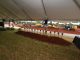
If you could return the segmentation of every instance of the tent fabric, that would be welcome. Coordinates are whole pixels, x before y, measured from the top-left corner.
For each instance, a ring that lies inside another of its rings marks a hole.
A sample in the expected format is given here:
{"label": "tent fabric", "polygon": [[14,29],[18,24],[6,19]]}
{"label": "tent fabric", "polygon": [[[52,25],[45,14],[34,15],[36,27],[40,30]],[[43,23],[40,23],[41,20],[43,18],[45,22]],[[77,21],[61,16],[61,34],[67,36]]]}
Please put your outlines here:
{"label": "tent fabric", "polygon": [[[24,19],[28,19],[35,20],[33,19],[38,20],[44,18],[46,16],[50,19],[54,19],[65,20],[71,19],[69,20],[79,20],[80,18],[80,9],[73,0],[0,0],[0,18],[9,18]],[[79,3],[77,4],[80,5],[80,0],[75,0]],[[44,9],[45,7],[45,11]],[[46,11],[46,14],[45,13]]]}

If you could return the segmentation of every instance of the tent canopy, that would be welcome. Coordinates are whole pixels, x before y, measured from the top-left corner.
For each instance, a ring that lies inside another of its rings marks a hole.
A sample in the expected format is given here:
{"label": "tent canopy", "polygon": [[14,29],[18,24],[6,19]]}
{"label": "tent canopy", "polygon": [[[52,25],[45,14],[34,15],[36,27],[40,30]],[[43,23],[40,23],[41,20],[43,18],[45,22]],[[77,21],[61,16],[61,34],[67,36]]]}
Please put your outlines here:
{"label": "tent canopy", "polygon": [[41,19],[40,20],[44,18],[46,16],[48,17],[46,18],[53,19],[66,20],[70,20],[68,19],[73,20],[80,20],[80,0],[0,0],[0,18],[8,18],[23,19],[37,20]]}

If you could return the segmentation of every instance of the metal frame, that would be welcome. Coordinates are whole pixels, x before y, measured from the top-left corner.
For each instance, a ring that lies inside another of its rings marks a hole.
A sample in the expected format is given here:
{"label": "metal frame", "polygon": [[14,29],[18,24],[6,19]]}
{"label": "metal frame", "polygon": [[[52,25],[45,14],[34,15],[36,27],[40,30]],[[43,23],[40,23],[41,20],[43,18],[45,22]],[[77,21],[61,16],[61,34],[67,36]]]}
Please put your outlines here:
{"label": "metal frame", "polygon": [[73,0],[75,4],[76,4],[79,9],[80,9],[80,4],[76,1],[78,0]]}

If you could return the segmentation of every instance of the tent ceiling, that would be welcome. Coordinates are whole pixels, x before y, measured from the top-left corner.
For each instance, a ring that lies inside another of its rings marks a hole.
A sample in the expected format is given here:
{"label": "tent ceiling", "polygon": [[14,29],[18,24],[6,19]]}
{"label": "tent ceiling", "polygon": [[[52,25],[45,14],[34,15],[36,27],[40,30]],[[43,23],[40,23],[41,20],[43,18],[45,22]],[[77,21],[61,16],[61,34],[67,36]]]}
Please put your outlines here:
{"label": "tent ceiling", "polygon": [[76,0],[79,5],[80,5],[80,0]]}
{"label": "tent ceiling", "polygon": [[[68,19],[75,20],[80,19],[80,9],[73,0],[0,0],[0,17],[3,18],[9,18],[24,19],[37,19],[35,20],[40,19],[46,16],[50,19],[58,19],[63,20]],[[78,2],[78,6],[80,4],[80,0],[75,0]]]}

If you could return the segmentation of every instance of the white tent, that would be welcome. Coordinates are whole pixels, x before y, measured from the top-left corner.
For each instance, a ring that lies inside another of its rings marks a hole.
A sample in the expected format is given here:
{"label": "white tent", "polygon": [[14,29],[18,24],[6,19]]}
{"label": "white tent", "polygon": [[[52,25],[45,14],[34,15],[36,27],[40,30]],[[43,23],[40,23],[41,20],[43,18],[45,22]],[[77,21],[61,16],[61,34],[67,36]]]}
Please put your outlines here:
{"label": "white tent", "polygon": [[72,21],[76,20],[80,20],[80,0],[0,0],[0,18],[9,18],[24,19],[31,19],[31,20],[35,19],[36,20],[41,19],[46,16],[50,19],[54,20],[52,19],[65,20],[74,20]]}

